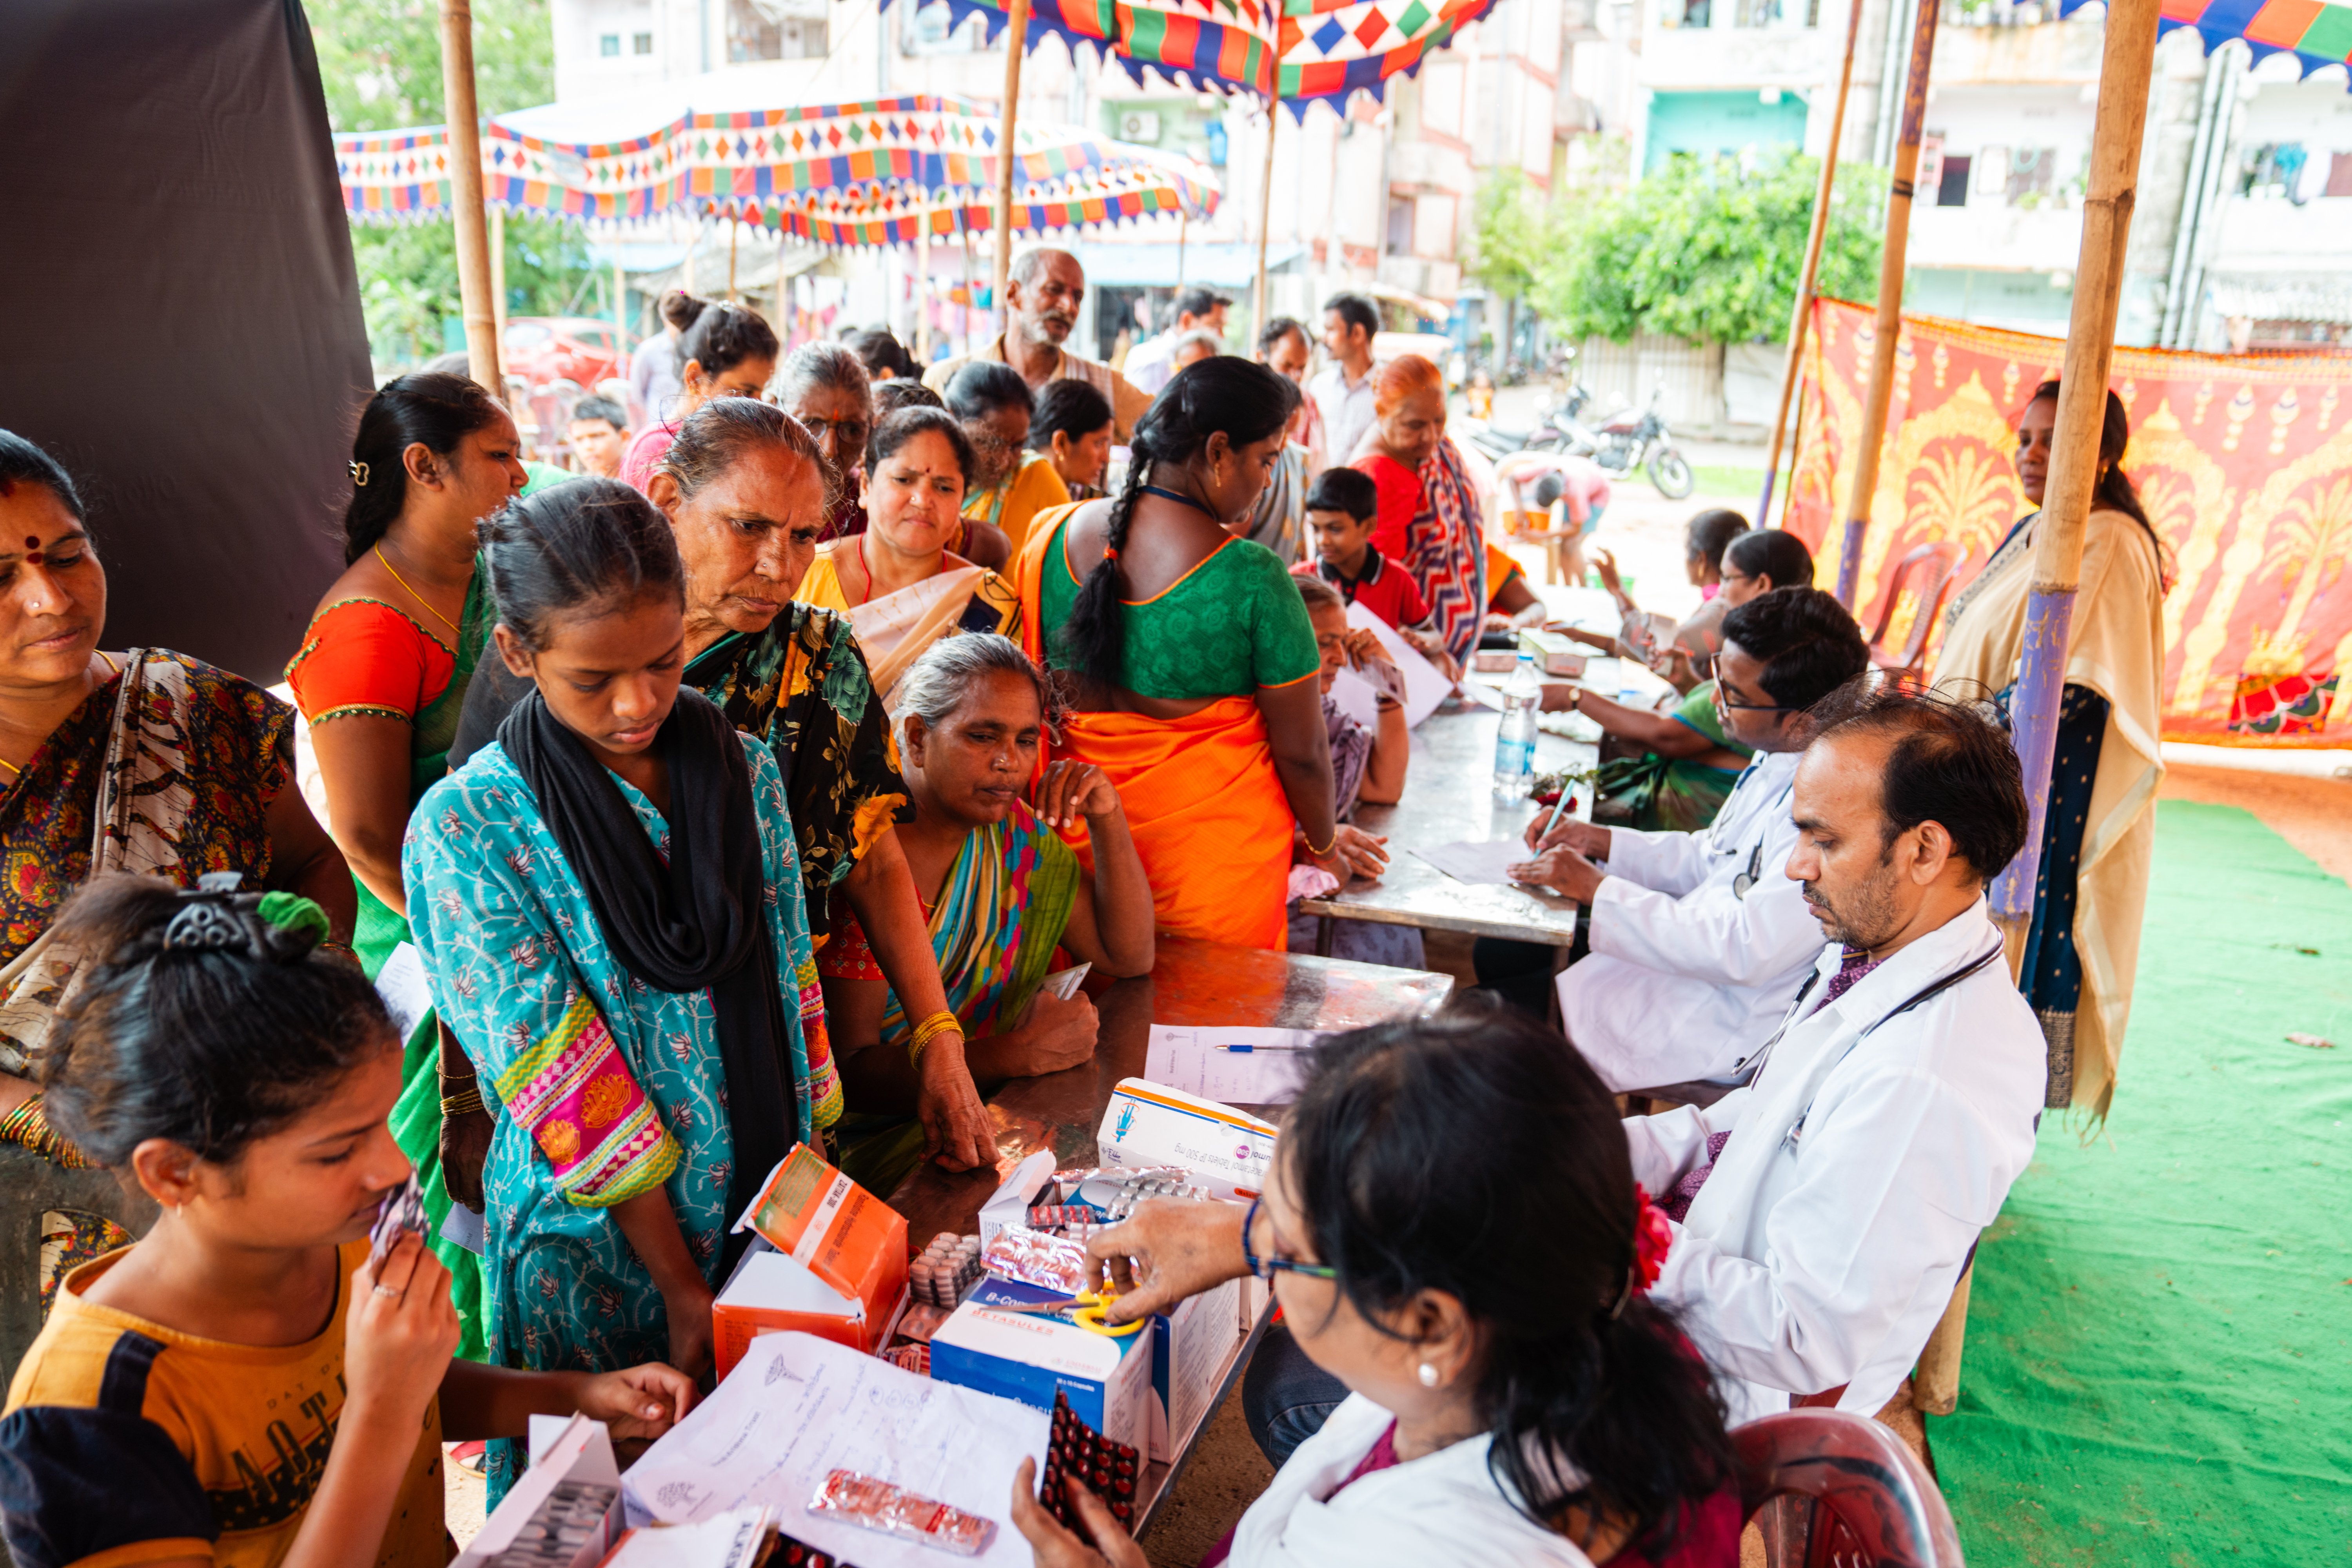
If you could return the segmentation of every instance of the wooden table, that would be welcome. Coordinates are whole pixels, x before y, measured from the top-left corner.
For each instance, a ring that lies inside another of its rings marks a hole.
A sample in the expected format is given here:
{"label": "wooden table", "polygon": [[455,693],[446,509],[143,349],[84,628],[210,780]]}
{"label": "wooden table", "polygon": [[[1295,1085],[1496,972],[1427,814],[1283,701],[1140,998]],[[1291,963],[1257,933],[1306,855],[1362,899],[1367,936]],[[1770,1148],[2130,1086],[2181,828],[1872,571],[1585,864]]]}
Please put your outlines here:
{"label": "wooden table", "polygon": [[[1300,900],[1300,910],[1322,917],[1318,951],[1328,952],[1333,920],[1349,919],[1535,942],[1567,949],[1574,942],[1576,903],[1534,886],[1471,885],[1460,882],[1411,853],[1413,847],[1506,837],[1516,839],[1540,808],[1533,801],[1496,802],[1491,786],[1498,712],[1459,699],[1445,705],[1414,730],[1403,799],[1394,806],[1360,806],[1355,826],[1388,838],[1389,869],[1377,880],[1356,879],[1323,899]],[[1599,747],[1546,732],[1538,735],[1536,771],[1594,766]],[[1574,817],[1590,820],[1592,790],[1580,785]]]}
{"label": "wooden table", "polygon": [[[980,1207],[1020,1161],[1038,1149],[1052,1148],[1059,1169],[1097,1163],[1096,1132],[1117,1083],[1144,1072],[1149,1027],[1151,1024],[1247,1025],[1336,1031],[1421,1012],[1444,1001],[1454,984],[1446,975],[1297,954],[1236,949],[1162,935],[1152,975],[1088,989],[1099,1010],[1098,1043],[1093,1061],[1058,1073],[1008,1082],[989,1101],[999,1162],[996,1168],[957,1173],[926,1163],[905,1180],[887,1200],[908,1221],[909,1246],[919,1249],[940,1232],[976,1233]],[[1135,1531],[1139,1536],[1165,1501],[1207,1422],[1205,1418],[1172,1463],[1147,1463],[1138,1487]],[[1267,1312],[1263,1312],[1220,1372],[1210,1412],[1223,1404],[1264,1331]]]}

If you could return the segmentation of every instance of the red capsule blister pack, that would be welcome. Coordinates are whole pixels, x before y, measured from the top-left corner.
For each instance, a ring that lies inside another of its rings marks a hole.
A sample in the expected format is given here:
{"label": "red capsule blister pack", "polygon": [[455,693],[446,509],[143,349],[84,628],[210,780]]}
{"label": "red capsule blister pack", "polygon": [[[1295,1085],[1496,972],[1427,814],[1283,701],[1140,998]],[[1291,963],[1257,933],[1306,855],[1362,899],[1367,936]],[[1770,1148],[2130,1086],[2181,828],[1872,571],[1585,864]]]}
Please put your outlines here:
{"label": "red capsule blister pack", "polygon": [[806,1511],[961,1556],[975,1556],[987,1550],[998,1528],[993,1521],[955,1508],[885,1481],[850,1470],[837,1468],[828,1473],[807,1505]]}
{"label": "red capsule blister pack", "polygon": [[1137,1447],[1109,1441],[1076,1415],[1062,1394],[1056,1394],[1045,1466],[1040,1479],[1040,1501],[1056,1521],[1086,1540],[1086,1531],[1070,1502],[1065,1479],[1074,1479],[1101,1499],[1122,1526],[1132,1531],[1135,1522],[1134,1509],[1142,1462]]}

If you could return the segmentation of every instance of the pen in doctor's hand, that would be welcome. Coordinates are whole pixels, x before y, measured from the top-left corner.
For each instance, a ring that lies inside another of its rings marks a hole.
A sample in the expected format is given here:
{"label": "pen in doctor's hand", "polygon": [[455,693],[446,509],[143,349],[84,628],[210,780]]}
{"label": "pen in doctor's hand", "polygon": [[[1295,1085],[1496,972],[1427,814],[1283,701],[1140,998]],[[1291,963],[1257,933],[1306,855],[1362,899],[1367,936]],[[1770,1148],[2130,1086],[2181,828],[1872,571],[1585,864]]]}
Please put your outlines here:
{"label": "pen in doctor's hand", "polygon": [[1262,1052],[1312,1050],[1312,1047],[1286,1045],[1227,1044],[1213,1047],[1227,1052],[1245,1054]]}

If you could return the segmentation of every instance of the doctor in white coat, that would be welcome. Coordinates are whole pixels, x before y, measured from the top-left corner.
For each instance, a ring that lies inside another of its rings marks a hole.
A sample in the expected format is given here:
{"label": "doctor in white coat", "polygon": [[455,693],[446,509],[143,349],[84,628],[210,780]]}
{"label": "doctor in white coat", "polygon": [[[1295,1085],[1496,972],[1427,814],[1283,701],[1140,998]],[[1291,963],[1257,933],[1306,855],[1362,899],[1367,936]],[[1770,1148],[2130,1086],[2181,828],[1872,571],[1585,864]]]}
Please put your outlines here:
{"label": "doctor in white coat", "polygon": [[1797,839],[1790,802],[1800,754],[1810,733],[1807,710],[1870,667],[1863,632],[1832,595],[1809,587],[1784,587],[1743,599],[1726,617],[1715,672],[1717,712],[1727,736],[1756,752],[1712,825],[1697,833],[1652,832],[1568,822],[1539,837],[1540,818],[1528,829],[1538,858],[1511,874],[1551,888],[1590,907],[1590,953],[1557,978],[1564,1032],[1615,1093],[1738,1075],[1782,1016],[1821,950],[1821,932],[1797,885],[1780,874]]}
{"label": "doctor in white coat", "polygon": [[1725,1379],[1734,1423],[1800,1402],[1874,1415],[1895,1394],[1933,1330],[1978,1239],[2031,1156],[2046,1077],[2045,1048],[2035,1017],[2011,979],[1982,890],[2025,843],[2027,816],[2018,762],[2005,734],[1970,708],[1907,692],[1848,690],[1826,702],[1794,782],[1797,847],[1785,867],[1832,941],[1779,1034],[1763,1050],[1752,1082],[1714,1102],[1625,1122],[1636,1177],[1683,1217],[1656,1293],[1672,1305]]}

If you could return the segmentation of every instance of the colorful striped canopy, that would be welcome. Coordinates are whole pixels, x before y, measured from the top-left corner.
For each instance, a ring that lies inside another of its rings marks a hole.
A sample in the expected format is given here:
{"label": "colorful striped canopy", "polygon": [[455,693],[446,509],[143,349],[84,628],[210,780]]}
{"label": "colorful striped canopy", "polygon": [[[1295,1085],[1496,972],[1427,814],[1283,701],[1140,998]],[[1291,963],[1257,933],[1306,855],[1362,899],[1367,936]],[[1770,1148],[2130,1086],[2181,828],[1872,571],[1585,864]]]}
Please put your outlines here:
{"label": "colorful striped canopy", "polygon": [[[998,181],[999,121],[960,98],[917,96],[847,104],[686,113],[636,136],[592,142],[549,140],[493,118],[482,130],[486,202],[519,216],[555,217],[600,226],[635,224],[673,214],[733,219],[825,245],[887,245],[917,234],[918,193],[929,193],[935,234],[955,234],[957,222],[989,205]],[[1069,126],[1020,124],[1015,132],[1017,232],[1042,233],[1180,211],[1200,217],[1213,212],[1219,196],[1211,171],[1189,159],[1123,143]],[[434,128],[336,136],[335,147],[347,211],[353,222],[414,221],[446,215],[452,196],[446,131]],[[546,111],[528,110],[506,119],[526,122]],[[992,227],[988,215],[971,226]]]}
{"label": "colorful striped canopy", "polygon": [[[1382,99],[1391,78],[1413,73],[1428,52],[1448,44],[1458,28],[1485,16],[1495,0],[1154,0],[1150,4],[1107,0],[1032,0],[1029,46],[1051,33],[1074,47],[1089,47],[1118,61],[1140,83],[1146,71],[1195,89],[1288,102],[1297,115],[1318,100],[1340,110],[1357,90]],[[979,15],[992,38],[1008,19],[1004,0],[948,0],[952,24]]]}
{"label": "colorful striped canopy", "polygon": [[[2184,26],[2197,30],[2207,52],[2233,38],[2244,38],[2256,63],[2273,53],[2291,52],[2296,56],[2303,76],[2328,65],[2352,65],[2352,5],[2333,0],[2160,0],[2159,36]],[[2063,0],[2062,15],[2071,15],[2089,0]]]}

